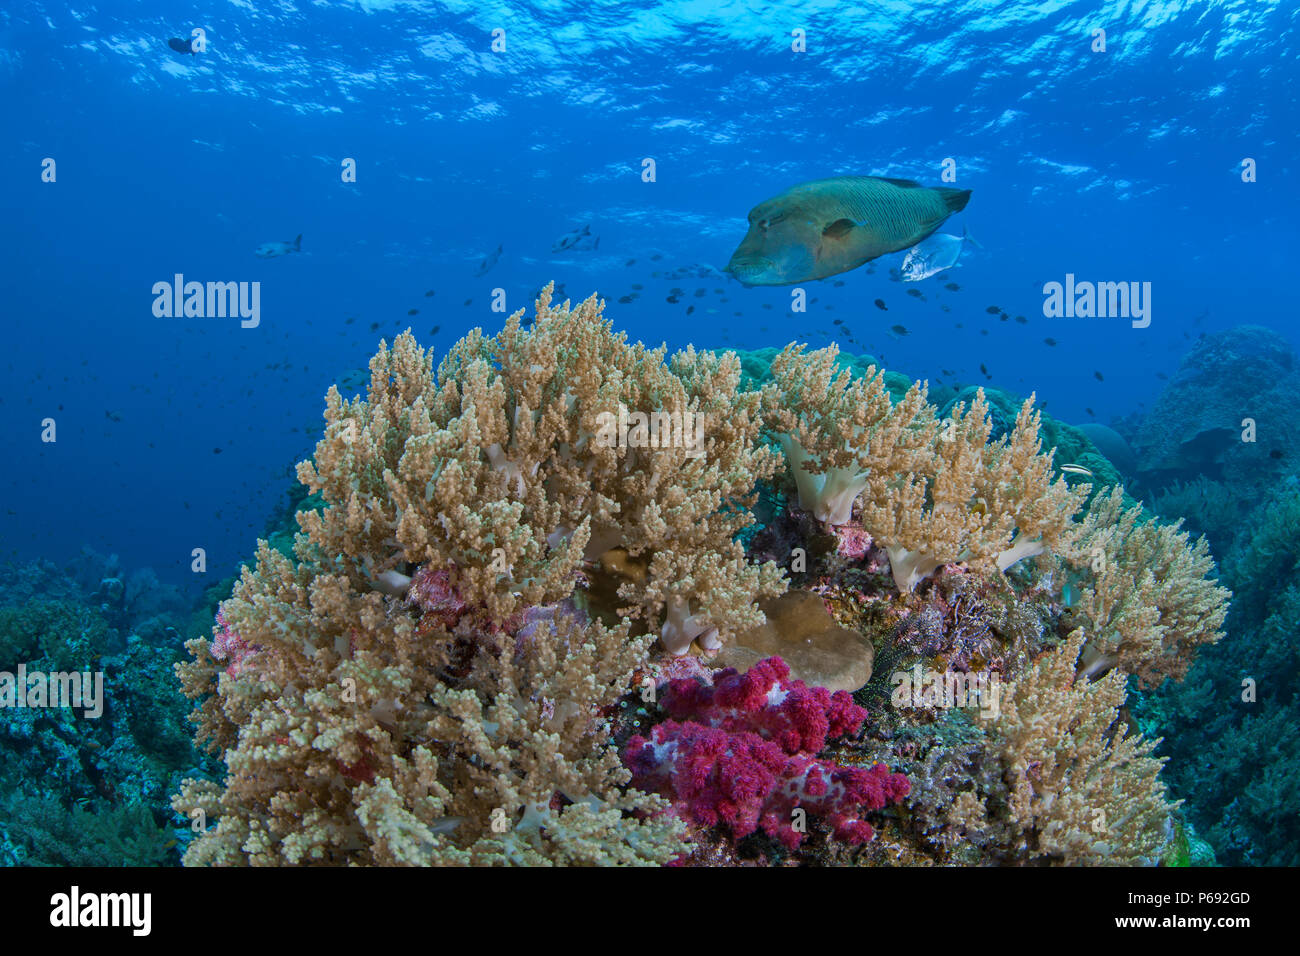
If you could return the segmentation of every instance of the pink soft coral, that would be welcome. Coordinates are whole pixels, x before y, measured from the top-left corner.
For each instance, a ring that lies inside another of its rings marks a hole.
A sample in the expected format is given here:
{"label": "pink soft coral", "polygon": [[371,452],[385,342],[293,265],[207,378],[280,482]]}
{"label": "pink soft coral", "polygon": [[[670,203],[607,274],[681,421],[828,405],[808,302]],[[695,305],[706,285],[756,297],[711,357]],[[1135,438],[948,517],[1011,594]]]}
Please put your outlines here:
{"label": "pink soft coral", "polygon": [[856,732],[867,715],[844,690],[834,693],[789,679],[789,668],[778,656],[760,661],[742,675],[731,668],[717,673],[713,687],[692,679],[671,681],[662,705],[673,718],[655,727],[649,739],[637,735],[628,742],[624,756],[637,786],[667,795],[686,819],[701,825],[724,825],[737,840],[760,828],[793,850],[805,835],[793,825],[796,807],[821,816],[833,827],[835,838],[854,844],[867,841],[874,831],[860,814],[901,799],[908,791],[907,779],[879,764],[870,768],[844,767],[816,758],[828,738]]}
{"label": "pink soft coral", "polygon": [[248,659],[258,650],[258,646],[247,643],[233,628],[225,618],[223,613],[219,610],[216,615],[217,628],[209,647],[210,654],[216,661],[226,663],[226,674],[232,677],[238,677],[248,666]]}

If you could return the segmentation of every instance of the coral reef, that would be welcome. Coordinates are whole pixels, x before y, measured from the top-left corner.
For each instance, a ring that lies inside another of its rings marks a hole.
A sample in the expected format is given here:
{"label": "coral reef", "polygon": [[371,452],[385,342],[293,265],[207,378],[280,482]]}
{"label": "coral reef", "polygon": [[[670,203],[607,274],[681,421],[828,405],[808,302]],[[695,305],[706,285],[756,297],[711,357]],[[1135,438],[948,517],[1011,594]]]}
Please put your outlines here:
{"label": "coral reef", "polygon": [[[864,360],[792,345],[764,361],[732,354],[648,350],[613,333],[598,300],[552,306],[550,286],[540,293],[532,326],[515,313],[496,337],[470,332],[438,366],[407,332],[373,357],[368,393],[349,402],[330,389],[324,438],[297,473],[306,490],[291,550],[264,542],[178,674],[195,705],[196,737],[222,759],[224,773],[192,776],[172,801],[201,831],[184,855],[188,864],[317,864],[1008,863],[1155,863],[1180,821],[1158,778],[1162,763],[1118,715],[1128,679],[1180,679],[1197,648],[1215,639],[1226,600],[1203,544],[1124,505],[1123,491],[1098,494],[1059,475],[1033,400],[995,406],[979,388],[938,414],[923,383],[887,378]],[[1092,447],[1080,432],[1051,423],[1078,454]]]}
{"label": "coral reef", "polygon": [[[1295,649],[1295,624],[1300,614],[1300,482],[1293,478],[1281,482],[1270,496],[1248,513],[1233,529],[1222,562],[1224,580],[1235,592],[1225,626],[1228,638],[1200,653],[1181,684],[1171,682],[1135,701],[1133,714],[1149,731],[1166,737],[1162,750],[1172,758],[1164,773],[1173,792],[1187,799],[1186,816],[1226,865],[1300,866],[1300,826],[1294,814],[1279,813],[1277,808],[1293,806],[1300,797],[1300,670]],[[1226,507],[1236,508],[1240,493],[1234,486],[1222,490],[1228,498],[1214,496],[1219,487],[1206,481],[1201,496],[1184,498],[1189,521],[1206,526]],[[1205,766],[1215,767],[1215,774],[1205,774]]]}
{"label": "coral reef", "polygon": [[[1253,500],[1258,502],[1273,483],[1300,467],[1292,442],[1286,440],[1296,418],[1297,396],[1300,392],[1300,364],[1283,335],[1261,326],[1241,326],[1203,337],[1191,349],[1149,413],[1142,420],[1131,440],[1139,461],[1139,473],[1147,487],[1154,490],[1203,477],[1253,491]],[[1256,424],[1248,434],[1247,418]]]}
{"label": "coral reef", "polygon": [[[0,791],[0,864],[102,866],[176,864],[179,854],[167,798],[183,775],[202,765],[186,726],[186,704],[175,683],[171,665],[182,657],[179,632],[186,615],[174,592],[165,588],[155,592],[101,587],[104,580],[152,581],[153,573],[137,570],[122,575],[119,562],[87,552],[70,567],[59,568],[47,562],[6,567],[0,574]],[[92,683],[82,691],[94,697],[94,674],[100,674],[102,698],[94,705],[83,696],[83,706],[37,706],[32,698],[19,705],[16,685],[22,676],[72,674],[90,674]],[[122,600],[103,601],[106,590]],[[117,573],[105,578],[104,567],[111,566]]]}

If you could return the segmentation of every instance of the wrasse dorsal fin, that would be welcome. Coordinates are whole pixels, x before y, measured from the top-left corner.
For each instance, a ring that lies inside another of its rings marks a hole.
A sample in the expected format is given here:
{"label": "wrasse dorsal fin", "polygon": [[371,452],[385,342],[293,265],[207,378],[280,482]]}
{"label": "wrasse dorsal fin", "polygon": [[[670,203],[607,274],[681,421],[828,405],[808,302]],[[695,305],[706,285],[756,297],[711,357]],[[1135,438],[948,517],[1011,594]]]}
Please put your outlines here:
{"label": "wrasse dorsal fin", "polygon": [[835,220],[823,229],[823,237],[836,240],[844,239],[856,225],[852,220],[845,218]]}
{"label": "wrasse dorsal fin", "polygon": [[909,179],[882,177],[872,177],[882,181],[903,188],[923,188],[920,183]]}

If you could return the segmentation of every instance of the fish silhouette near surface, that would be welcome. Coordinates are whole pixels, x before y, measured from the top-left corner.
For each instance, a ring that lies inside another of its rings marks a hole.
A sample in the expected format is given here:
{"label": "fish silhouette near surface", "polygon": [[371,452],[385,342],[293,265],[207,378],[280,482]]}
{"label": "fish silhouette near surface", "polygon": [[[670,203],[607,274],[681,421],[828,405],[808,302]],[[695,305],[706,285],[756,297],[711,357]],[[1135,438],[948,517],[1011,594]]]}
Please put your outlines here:
{"label": "fish silhouette near surface", "polygon": [[499,244],[496,249],[482,260],[475,274],[476,278],[484,275],[496,265],[503,251],[503,247]]}
{"label": "fish silhouette near surface", "polygon": [[169,47],[175,52],[195,55],[192,39],[171,38],[167,41]]}
{"label": "fish silhouette near surface", "polygon": [[600,236],[592,236],[589,223],[580,229],[573,230],[562,237],[553,244],[551,252],[553,254],[565,251],[593,251],[599,247]]}
{"label": "fish silhouette near surface", "polygon": [[746,285],[782,285],[823,278],[852,270],[877,257],[913,247],[933,233],[952,214],[965,208],[972,191],[943,187],[928,188],[910,180],[869,177],[838,177],[802,183],[754,207],[748,215],[749,229],[725,270]]}
{"label": "fish silhouette near surface", "polygon": [[262,258],[271,258],[301,251],[301,241],[302,237],[300,233],[292,243],[285,241],[266,242],[258,246],[254,251],[255,255]]}
{"label": "fish silhouette near surface", "polygon": [[902,280],[906,282],[919,281],[951,268],[957,264],[965,243],[970,242],[978,248],[983,248],[969,233],[968,229],[964,229],[961,236],[935,233],[910,249],[905,257],[901,268]]}

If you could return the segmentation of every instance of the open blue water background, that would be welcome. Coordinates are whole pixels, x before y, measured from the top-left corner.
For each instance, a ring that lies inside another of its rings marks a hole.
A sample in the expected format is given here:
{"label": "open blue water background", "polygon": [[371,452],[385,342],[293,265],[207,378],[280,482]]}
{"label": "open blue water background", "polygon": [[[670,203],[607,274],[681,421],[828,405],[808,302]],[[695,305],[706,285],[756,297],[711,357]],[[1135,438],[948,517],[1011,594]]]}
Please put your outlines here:
{"label": "open blue water background", "polygon": [[[1295,341],[1297,4],[1252,1],[1171,3],[345,2],[117,2],[78,4],[6,3],[0,13],[0,315],[2,322],[0,557],[69,559],[86,543],[184,585],[195,546],[221,574],[247,555],[289,483],[288,469],[313,449],[326,388],[408,325],[439,353],[474,325],[495,332],[505,317],[490,310],[492,289],[504,288],[512,312],[552,277],[575,299],[598,289],[616,326],[649,343],[746,348],[834,340],[909,376],[1035,392],[1060,419],[1105,422],[1143,411],[1195,337],[1246,322],[1273,326]],[[918,284],[923,302],[887,275],[902,254],[806,289],[817,300],[805,315],[789,316],[789,288],[745,288],[728,278],[655,278],[652,273],[727,262],[753,205],[803,180],[841,174],[883,174],[937,185],[947,157],[974,198],[942,231],[969,229],[983,245],[954,270]],[[1153,323],[1140,331],[1121,319],[1044,319],[1042,286],[1070,272],[1082,279],[1152,282]],[[155,319],[151,286],[178,273],[199,281],[261,281],[261,326],[243,330],[236,319]],[[598,250],[552,255],[552,243],[583,223],[601,237]],[[165,40],[204,27],[209,50],[195,57],[171,52]],[[302,254],[259,260],[255,247],[302,233]],[[475,278],[478,262],[500,243],[505,251],[492,271]],[[356,158],[358,182],[340,181],[343,158]],[[57,443],[39,441],[44,418],[57,421]],[[807,53],[790,51],[793,29],[807,30]],[[1242,182],[1241,162],[1258,162],[1258,182]],[[57,182],[41,182],[44,158],[57,161]],[[656,160],[657,182],[641,181],[644,158]],[[1106,53],[1092,51],[1094,28],[1106,30]],[[506,52],[490,50],[496,28],[505,29]],[[1029,322],[999,321],[992,304]]]}

